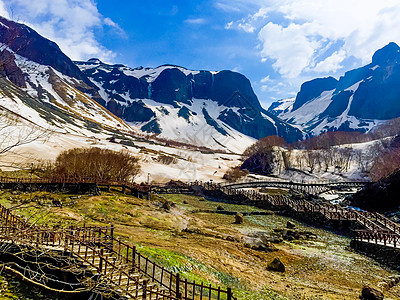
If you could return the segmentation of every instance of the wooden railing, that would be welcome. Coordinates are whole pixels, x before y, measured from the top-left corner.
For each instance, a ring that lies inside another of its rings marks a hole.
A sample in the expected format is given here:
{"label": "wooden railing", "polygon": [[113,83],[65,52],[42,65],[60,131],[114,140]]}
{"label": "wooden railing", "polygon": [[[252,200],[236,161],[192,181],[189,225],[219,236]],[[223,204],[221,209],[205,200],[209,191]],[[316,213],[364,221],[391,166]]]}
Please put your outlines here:
{"label": "wooden railing", "polygon": [[260,193],[254,190],[250,191],[243,190],[208,182],[195,182],[199,185],[208,190],[217,190],[224,193],[229,196],[242,196],[253,201],[266,201],[273,206],[278,207],[285,207],[293,210],[297,212],[308,213],[317,213],[322,214],[327,220],[342,220],[355,221],[364,227],[364,230],[355,230],[354,239],[371,243],[377,243],[393,247],[400,247],[399,238],[400,240],[400,225],[392,221],[379,213],[373,213],[365,211],[359,211],[353,210],[336,205],[327,203],[319,204],[312,203],[306,200],[294,200],[287,196],[283,195],[272,196]]}
{"label": "wooden railing", "polygon": [[[56,247],[69,251],[93,267],[111,285],[116,287],[125,294],[134,298],[138,298],[138,290],[142,290],[142,295],[149,295],[150,299],[166,299],[201,300],[205,299],[226,300],[235,300],[231,288],[223,289],[202,283],[191,282],[170,271],[137,251],[136,247],[116,239],[113,234],[113,227],[88,226],[63,228],[52,228],[37,226],[31,226],[23,221],[9,210],[0,204],[0,221],[5,225],[0,227],[0,239],[32,245],[39,247]],[[151,281],[159,284],[160,289],[148,288],[148,279],[140,283],[136,274],[142,274]],[[121,287],[122,278],[125,284]]]}

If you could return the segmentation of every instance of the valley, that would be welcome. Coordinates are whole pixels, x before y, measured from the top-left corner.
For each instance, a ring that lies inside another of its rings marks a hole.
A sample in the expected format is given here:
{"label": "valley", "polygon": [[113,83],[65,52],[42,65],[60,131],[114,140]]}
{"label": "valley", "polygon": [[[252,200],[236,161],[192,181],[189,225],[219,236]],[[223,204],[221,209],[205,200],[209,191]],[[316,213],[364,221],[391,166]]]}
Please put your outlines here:
{"label": "valley", "polygon": [[[168,268],[191,280],[210,282],[216,285],[232,286],[236,299],[357,299],[364,285],[379,287],[384,291],[386,299],[396,299],[400,294],[399,286],[393,284],[398,277],[397,272],[392,271],[355,252],[349,248],[349,239],[331,232],[313,227],[274,213],[249,206],[207,201],[196,196],[174,195],[165,195],[155,196],[149,201],[127,196],[115,191],[97,196],[81,196],[73,205],[60,208],[40,205],[35,199],[59,199],[66,204],[72,196],[44,193],[2,193],[1,204],[9,206],[23,201],[25,205],[18,210],[19,214],[28,218],[37,225],[44,224],[52,226],[91,225],[103,226],[112,223],[115,227],[115,233],[119,238],[137,246],[138,251]],[[288,221],[295,223],[295,230],[309,234],[298,239],[270,242],[278,237],[280,230],[285,230]],[[234,216],[214,212],[222,209],[226,211],[241,212],[263,211],[269,214],[263,216],[245,216],[244,224],[234,224]],[[284,273],[267,270],[268,263],[278,256],[286,268]],[[254,250],[249,246],[264,243],[268,250]],[[164,201],[171,201],[171,209],[161,208]],[[31,196],[32,202],[24,201]]]}

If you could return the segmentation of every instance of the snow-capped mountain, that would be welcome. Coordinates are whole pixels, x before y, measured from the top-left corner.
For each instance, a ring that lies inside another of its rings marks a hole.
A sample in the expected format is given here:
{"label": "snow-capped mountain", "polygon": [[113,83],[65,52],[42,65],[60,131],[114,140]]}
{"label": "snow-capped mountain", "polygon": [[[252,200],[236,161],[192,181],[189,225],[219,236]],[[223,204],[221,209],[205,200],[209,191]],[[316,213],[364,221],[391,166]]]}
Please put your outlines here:
{"label": "snow-capped mountain", "polygon": [[285,123],[262,108],[247,78],[241,74],[229,71],[212,72],[208,71],[191,71],[181,67],[167,65],[156,68],[138,68],[134,69],[121,65],[107,65],[96,59],[85,62],[72,62],[60,49],[56,44],[43,37],[27,26],[0,17],[0,32],[1,62],[0,77],[2,93],[1,104],[26,118],[34,117],[37,123],[48,123],[62,131],[78,131],[85,130],[97,132],[102,129],[148,135],[210,148],[237,152],[241,152],[258,138],[277,134],[290,141],[301,139],[304,135],[300,130]]}
{"label": "snow-capped mountain", "polygon": [[338,80],[332,77],[314,79],[303,84],[292,105],[282,109],[283,102],[273,103],[268,110],[284,120],[292,124],[301,126],[306,132],[316,135],[326,131],[338,130],[345,131],[359,131],[366,132],[389,119],[400,117],[400,48],[396,43],[391,43],[374,53],[371,63],[363,67],[349,71]]}
{"label": "snow-capped mountain", "polygon": [[100,94],[105,101],[101,103],[105,107],[137,129],[152,134],[157,134],[162,137],[196,144],[229,145],[240,143],[244,138],[249,137],[256,139],[270,135],[279,135],[290,141],[301,139],[303,135],[301,131],[283,122],[262,108],[247,78],[239,73],[228,71],[192,71],[179,66],[165,65],[155,68],[145,68],[141,67],[133,69],[122,65],[111,65],[103,63],[97,59],[92,59],[86,62],[75,62],[82,71],[99,89]]}
{"label": "snow-capped mountain", "polygon": [[56,44],[46,39],[30,28],[24,25],[16,23],[0,17],[0,63],[1,67],[0,74],[0,105],[19,115],[45,127],[51,126],[53,130],[82,132],[86,130],[90,131],[102,124],[103,128],[119,128],[129,130],[129,126],[117,117],[103,108],[95,99],[100,97],[95,86],[91,82],[59,48]]}
{"label": "snow-capped mountain", "polygon": [[293,110],[293,105],[295,101],[295,98],[287,98],[285,99],[281,99],[276,101],[272,103],[268,109],[269,110],[267,111],[276,116],[279,116],[280,114],[287,113]]}

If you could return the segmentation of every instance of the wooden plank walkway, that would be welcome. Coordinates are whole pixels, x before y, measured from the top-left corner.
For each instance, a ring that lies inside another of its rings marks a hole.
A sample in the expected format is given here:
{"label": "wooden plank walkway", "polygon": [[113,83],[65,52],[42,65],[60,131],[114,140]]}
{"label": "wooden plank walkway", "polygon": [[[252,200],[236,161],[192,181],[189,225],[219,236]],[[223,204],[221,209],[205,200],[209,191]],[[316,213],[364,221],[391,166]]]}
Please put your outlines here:
{"label": "wooden plank walkway", "polygon": [[[252,201],[264,201],[277,208],[281,207],[301,213],[317,213],[321,215],[326,219],[336,221],[344,220],[356,222],[365,229],[354,231],[353,239],[364,242],[377,244],[395,248],[400,248],[400,225],[392,221],[381,214],[364,211],[359,211],[341,207],[341,206],[327,203],[321,204],[316,204],[306,200],[294,200],[287,196],[283,195],[274,195],[262,194],[254,190],[242,190],[242,184],[234,185],[235,184],[225,185],[217,184],[209,182],[196,182],[196,184],[207,190],[212,190],[221,192],[229,196],[242,196]],[[344,186],[349,187],[355,187],[358,183],[347,182]],[[298,184],[289,183],[285,186],[290,189],[290,186],[298,187]],[[332,186],[331,182],[328,186]],[[344,183],[340,183],[342,187]],[[360,183],[361,186],[365,183]]]}

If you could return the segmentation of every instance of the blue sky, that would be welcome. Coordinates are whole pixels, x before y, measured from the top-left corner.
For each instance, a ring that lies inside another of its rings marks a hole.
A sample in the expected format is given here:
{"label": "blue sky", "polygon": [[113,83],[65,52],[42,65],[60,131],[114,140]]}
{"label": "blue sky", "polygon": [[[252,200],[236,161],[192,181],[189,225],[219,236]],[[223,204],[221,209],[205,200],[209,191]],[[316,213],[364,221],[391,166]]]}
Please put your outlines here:
{"label": "blue sky", "polygon": [[391,41],[400,43],[400,4],[398,0],[233,0],[179,0],[175,1],[161,0],[146,1],[128,0],[28,0],[0,0],[0,14],[33,27],[41,34],[58,43],[62,50],[73,59],[82,60],[97,57],[107,62],[126,64],[131,67],[142,66],[154,67],[168,63],[195,69],[219,70],[228,69],[240,72],[249,78],[260,101],[265,108],[274,100],[294,96],[304,81],[317,77],[333,76],[337,78],[349,69],[369,63],[374,52]]}

